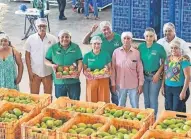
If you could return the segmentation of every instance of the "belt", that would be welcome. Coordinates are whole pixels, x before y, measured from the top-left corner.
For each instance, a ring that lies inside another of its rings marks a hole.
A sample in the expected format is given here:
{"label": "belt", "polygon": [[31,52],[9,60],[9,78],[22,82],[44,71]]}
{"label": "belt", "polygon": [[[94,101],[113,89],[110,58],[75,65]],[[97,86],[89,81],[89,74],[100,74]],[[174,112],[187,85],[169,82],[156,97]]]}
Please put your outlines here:
{"label": "belt", "polygon": [[154,75],[157,71],[153,71],[149,72],[148,71],[144,71],[144,75],[146,76],[150,76]]}

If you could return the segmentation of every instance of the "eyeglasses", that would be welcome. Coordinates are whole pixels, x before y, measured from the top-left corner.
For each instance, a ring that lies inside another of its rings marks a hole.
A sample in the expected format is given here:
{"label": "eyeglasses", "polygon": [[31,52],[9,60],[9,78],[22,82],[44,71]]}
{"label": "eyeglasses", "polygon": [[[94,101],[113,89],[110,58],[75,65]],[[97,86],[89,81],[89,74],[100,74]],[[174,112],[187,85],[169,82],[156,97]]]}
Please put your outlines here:
{"label": "eyeglasses", "polygon": [[39,25],[39,28],[46,28],[48,26],[44,25]]}

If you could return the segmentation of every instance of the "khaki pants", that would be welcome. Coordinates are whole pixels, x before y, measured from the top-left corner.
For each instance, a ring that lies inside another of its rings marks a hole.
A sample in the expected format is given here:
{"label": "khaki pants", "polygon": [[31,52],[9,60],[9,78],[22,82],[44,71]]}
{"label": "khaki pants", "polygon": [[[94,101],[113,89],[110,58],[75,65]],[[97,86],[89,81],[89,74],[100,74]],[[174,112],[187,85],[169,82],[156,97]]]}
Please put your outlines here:
{"label": "khaki pants", "polygon": [[45,94],[52,94],[52,75],[49,75],[45,77],[39,77],[39,76],[35,74],[32,81],[30,83],[30,90],[32,94],[39,94],[41,82],[43,83],[44,91]]}
{"label": "khaki pants", "polygon": [[100,101],[108,103],[110,102],[110,96],[109,83],[109,79],[107,78],[103,78],[105,79],[90,80],[86,80],[86,100],[89,102],[96,102]]}

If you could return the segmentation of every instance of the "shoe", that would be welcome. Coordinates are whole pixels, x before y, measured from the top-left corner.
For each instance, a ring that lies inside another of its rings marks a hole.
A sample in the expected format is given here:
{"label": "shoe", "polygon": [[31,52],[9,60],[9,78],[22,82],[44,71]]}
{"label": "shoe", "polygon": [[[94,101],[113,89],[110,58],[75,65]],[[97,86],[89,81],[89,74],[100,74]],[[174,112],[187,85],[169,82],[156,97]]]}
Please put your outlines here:
{"label": "shoe", "polygon": [[97,20],[101,19],[98,17],[93,18],[96,20]]}
{"label": "shoe", "polygon": [[59,17],[59,20],[67,20],[67,18],[65,17]]}
{"label": "shoe", "polygon": [[83,18],[88,19],[89,19],[89,16],[86,16]]}

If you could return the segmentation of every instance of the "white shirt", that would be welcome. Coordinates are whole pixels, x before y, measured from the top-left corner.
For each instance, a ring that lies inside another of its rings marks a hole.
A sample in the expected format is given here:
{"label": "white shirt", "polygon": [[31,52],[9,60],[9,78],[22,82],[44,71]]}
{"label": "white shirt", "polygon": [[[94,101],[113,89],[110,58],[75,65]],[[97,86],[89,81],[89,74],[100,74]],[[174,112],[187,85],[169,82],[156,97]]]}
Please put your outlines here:
{"label": "white shirt", "polygon": [[56,37],[50,34],[46,33],[46,35],[44,39],[42,41],[38,33],[34,33],[36,34],[30,35],[25,44],[25,50],[28,52],[30,52],[31,64],[32,72],[41,77],[44,77],[49,75],[52,74],[52,70],[51,67],[46,66],[45,63],[45,56],[47,51],[53,44],[57,43],[57,41]]}
{"label": "white shirt", "polygon": [[[189,47],[188,43],[187,43],[182,39],[176,36],[175,37],[172,41],[177,40],[180,42],[180,46],[183,51],[183,54],[186,55],[188,55],[191,59],[191,49],[190,51]],[[167,54],[167,56],[170,55],[171,51],[170,45],[169,44],[171,43],[167,42],[166,38],[162,38],[160,39],[156,42],[163,46]]]}

